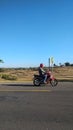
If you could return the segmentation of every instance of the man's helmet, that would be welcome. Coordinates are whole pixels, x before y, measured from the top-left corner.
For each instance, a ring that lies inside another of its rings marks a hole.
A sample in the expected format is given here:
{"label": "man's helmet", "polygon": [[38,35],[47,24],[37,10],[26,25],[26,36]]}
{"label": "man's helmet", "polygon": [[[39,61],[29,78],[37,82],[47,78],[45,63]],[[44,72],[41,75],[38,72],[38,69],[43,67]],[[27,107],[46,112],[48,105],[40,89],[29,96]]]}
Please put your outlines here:
{"label": "man's helmet", "polygon": [[44,66],[41,62],[40,67],[42,68]]}

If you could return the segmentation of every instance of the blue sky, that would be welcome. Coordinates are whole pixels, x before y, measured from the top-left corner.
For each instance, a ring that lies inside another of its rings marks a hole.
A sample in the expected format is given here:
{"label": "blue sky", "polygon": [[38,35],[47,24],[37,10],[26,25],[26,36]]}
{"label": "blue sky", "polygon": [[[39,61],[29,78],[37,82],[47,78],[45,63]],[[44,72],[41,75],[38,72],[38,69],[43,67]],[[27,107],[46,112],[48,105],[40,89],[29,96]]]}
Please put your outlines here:
{"label": "blue sky", "polygon": [[63,63],[68,62],[66,61],[73,63],[73,0],[0,0],[0,59],[4,59],[4,63],[0,65],[0,66],[5,67],[23,67],[38,66],[41,62],[45,64],[47,67],[48,63],[48,58],[50,57],[54,57],[54,61],[56,64]]}

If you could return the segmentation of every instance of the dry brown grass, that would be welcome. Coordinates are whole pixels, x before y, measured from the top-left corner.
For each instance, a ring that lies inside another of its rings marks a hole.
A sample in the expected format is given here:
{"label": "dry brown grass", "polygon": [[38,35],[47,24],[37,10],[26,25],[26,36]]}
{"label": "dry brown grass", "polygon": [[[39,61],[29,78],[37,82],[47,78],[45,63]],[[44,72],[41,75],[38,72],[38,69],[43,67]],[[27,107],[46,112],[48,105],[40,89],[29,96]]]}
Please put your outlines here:
{"label": "dry brown grass", "polygon": [[[33,77],[34,74],[38,74],[38,71],[34,71],[30,69],[31,70],[27,69],[23,70],[25,69],[6,69],[2,72],[0,72],[0,82],[7,82],[5,81],[10,82],[19,82],[28,81],[32,81]],[[56,67],[58,68],[53,68],[53,74],[55,77],[56,78],[60,80],[69,80],[73,81],[73,67]],[[15,81],[13,80],[14,81],[10,80],[6,80],[1,78],[1,77],[3,74],[15,76],[17,78]]]}
{"label": "dry brown grass", "polygon": [[73,67],[57,67],[59,68],[54,68],[54,69],[53,73],[56,78],[62,80],[73,80]]}

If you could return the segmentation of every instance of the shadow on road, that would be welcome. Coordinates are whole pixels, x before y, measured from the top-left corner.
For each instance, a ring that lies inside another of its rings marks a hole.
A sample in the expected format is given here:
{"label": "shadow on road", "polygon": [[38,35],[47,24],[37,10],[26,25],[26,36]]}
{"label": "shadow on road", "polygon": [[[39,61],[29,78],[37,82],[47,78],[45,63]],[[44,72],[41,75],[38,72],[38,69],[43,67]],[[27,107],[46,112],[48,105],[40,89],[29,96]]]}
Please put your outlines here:
{"label": "shadow on road", "polygon": [[[39,87],[39,86],[34,86],[33,83],[7,83],[5,84],[1,84],[1,86],[5,86],[18,87]],[[42,85],[40,85],[40,87],[42,87],[46,86],[44,84]]]}
{"label": "shadow on road", "polygon": [[31,84],[25,84],[21,83],[23,84],[15,83],[16,84],[12,83],[14,84],[1,84],[4,86],[15,86],[13,87],[17,86],[22,87],[20,86],[25,87],[33,87],[35,85]]}

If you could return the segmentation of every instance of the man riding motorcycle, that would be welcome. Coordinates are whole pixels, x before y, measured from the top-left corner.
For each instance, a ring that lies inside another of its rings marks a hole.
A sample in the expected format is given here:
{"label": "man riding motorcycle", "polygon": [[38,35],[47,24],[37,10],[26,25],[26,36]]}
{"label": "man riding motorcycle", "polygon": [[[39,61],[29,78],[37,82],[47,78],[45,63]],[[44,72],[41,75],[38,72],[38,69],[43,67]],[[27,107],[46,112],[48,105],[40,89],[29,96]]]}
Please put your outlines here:
{"label": "man riding motorcycle", "polygon": [[41,62],[39,69],[39,75],[43,78],[44,82],[45,83],[46,83],[47,75],[44,69],[43,68],[44,66]]}
{"label": "man riding motorcycle", "polygon": [[39,71],[39,75],[36,75],[34,74],[33,82],[34,86],[39,86],[44,83],[45,83],[49,84],[50,83],[53,87],[57,85],[58,84],[58,80],[55,78],[54,77],[49,69],[48,68],[46,72],[43,68],[44,67],[43,64],[40,64],[38,71]]}

